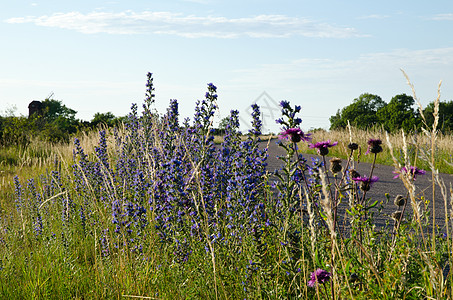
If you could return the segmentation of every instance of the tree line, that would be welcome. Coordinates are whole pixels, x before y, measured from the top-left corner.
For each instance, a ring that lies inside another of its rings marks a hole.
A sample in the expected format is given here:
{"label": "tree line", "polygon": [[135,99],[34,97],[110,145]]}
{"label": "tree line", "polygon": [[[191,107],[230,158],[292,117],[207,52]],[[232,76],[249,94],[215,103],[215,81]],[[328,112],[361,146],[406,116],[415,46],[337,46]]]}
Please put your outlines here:
{"label": "tree line", "polygon": [[76,111],[64,105],[61,101],[48,98],[41,102],[42,106],[39,113],[35,113],[29,116],[15,116],[11,111],[5,115],[0,115],[0,146],[9,146],[11,145],[24,146],[28,145],[35,137],[50,142],[69,142],[72,136],[77,133],[90,130],[97,127],[101,124],[105,126],[114,126],[122,122],[125,117],[116,117],[111,112],[103,113],[96,113],[91,121],[83,121],[76,118]]}
{"label": "tree line", "polygon": [[[18,145],[27,146],[35,137],[50,142],[69,142],[72,136],[78,133],[96,128],[101,125],[110,127],[122,123],[125,117],[117,117],[110,112],[102,113],[96,113],[91,121],[83,121],[76,118],[76,111],[67,107],[59,100],[48,98],[42,102],[42,109],[41,113],[28,116],[15,116],[11,113],[4,115],[0,115],[0,146]],[[395,132],[401,130],[408,132],[420,129],[423,123],[419,110],[415,105],[414,97],[403,94],[396,95],[387,104],[379,95],[364,93],[357,98],[349,105],[338,110],[336,114],[330,117],[330,130],[347,128],[348,120],[351,125],[357,128],[366,130],[375,127],[379,127],[389,132]],[[453,101],[439,103],[439,122],[438,129],[445,133],[453,132]],[[434,101],[429,103],[423,110],[428,127],[433,124]],[[216,130],[221,134],[224,126],[222,122]]]}
{"label": "tree line", "polygon": [[[387,103],[379,96],[374,94],[364,93],[357,98],[349,105],[338,110],[336,115],[330,117],[330,130],[346,128],[348,120],[351,125],[357,128],[366,130],[375,127],[380,127],[389,132],[395,132],[401,130],[408,132],[420,129],[423,125],[423,121],[418,107],[415,107],[415,101],[413,97],[405,94],[400,94],[395,96]],[[439,122],[438,129],[445,133],[453,131],[453,101],[442,101],[439,105]],[[434,101],[428,104],[423,110],[424,115],[428,126],[432,126],[434,119],[433,115],[434,109]]]}

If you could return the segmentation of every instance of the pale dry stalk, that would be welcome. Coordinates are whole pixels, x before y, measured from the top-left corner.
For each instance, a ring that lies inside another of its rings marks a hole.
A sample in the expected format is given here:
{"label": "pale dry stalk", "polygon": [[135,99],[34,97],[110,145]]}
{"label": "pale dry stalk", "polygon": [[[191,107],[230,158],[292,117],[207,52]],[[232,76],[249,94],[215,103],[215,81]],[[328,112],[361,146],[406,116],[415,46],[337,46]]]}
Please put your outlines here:
{"label": "pale dry stalk", "polygon": [[337,246],[338,248],[337,241],[337,234],[335,230],[335,221],[333,216],[332,205],[332,200],[330,196],[330,192],[327,190],[328,184],[327,185],[326,175],[324,172],[320,172],[320,176],[322,185],[322,192],[324,197],[321,197],[321,205],[325,213],[326,217],[326,221],[330,233],[331,245],[331,260],[332,276],[331,285],[332,299],[335,299],[335,292],[338,280],[338,276],[336,273],[336,257],[335,257]]}

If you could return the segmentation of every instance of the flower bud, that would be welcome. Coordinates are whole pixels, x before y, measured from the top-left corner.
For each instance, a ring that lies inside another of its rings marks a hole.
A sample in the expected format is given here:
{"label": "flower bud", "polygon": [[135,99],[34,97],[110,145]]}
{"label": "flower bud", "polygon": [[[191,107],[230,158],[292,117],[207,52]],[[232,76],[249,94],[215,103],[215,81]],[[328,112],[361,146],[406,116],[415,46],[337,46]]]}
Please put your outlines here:
{"label": "flower bud", "polygon": [[394,200],[394,204],[399,207],[402,206],[406,203],[406,199],[401,195],[397,195]]}
{"label": "flower bud", "polygon": [[402,211],[397,211],[393,212],[391,216],[392,218],[393,219],[397,221],[399,221],[401,219],[402,215]]}
{"label": "flower bud", "polygon": [[339,172],[341,172],[342,168],[341,163],[341,159],[339,158],[333,158],[329,161],[331,162],[331,166],[330,168],[331,172],[335,174]]}
{"label": "flower bud", "polygon": [[357,150],[359,146],[358,145],[357,143],[349,143],[347,147],[351,150]]}

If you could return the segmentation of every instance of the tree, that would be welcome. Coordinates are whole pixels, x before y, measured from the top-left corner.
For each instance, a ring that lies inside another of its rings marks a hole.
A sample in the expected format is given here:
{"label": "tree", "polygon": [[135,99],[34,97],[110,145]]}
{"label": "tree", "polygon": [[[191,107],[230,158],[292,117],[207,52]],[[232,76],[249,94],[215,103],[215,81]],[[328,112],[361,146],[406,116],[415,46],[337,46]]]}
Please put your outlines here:
{"label": "tree", "polygon": [[402,129],[406,132],[413,130],[420,127],[421,123],[420,118],[418,111],[414,110],[413,106],[415,102],[414,98],[405,94],[401,94],[393,97],[388,104],[380,108],[377,112],[377,116],[381,124],[383,125],[385,130],[390,132],[394,132]]}
{"label": "tree", "polygon": [[220,121],[217,129],[218,133],[222,135],[226,133],[225,132],[226,128],[230,121],[230,117],[228,116],[223,118],[222,117],[221,121]]}
{"label": "tree", "polygon": [[[439,121],[437,129],[441,130],[443,132],[451,132],[453,129],[453,101],[443,102],[439,102]],[[434,102],[430,102],[423,111],[426,121],[428,126],[432,127],[434,120],[434,115],[433,117],[434,109]]]}
{"label": "tree", "polygon": [[53,142],[69,141],[71,135],[77,132],[81,126],[81,122],[75,118],[77,112],[74,110],[65,106],[61,101],[49,98],[49,97],[42,102],[43,111],[42,115],[34,115],[28,120],[37,126],[36,134],[41,136],[44,139]]}
{"label": "tree", "polygon": [[366,129],[374,126],[378,124],[379,120],[377,116],[377,111],[381,109],[387,105],[379,96],[367,93],[364,93],[357,98],[353,100],[353,103],[347,106],[340,110],[338,110],[335,116],[330,117],[330,122],[331,124],[330,129],[335,129],[346,128],[348,120],[352,126],[362,129]]}
{"label": "tree", "polygon": [[43,108],[43,115],[47,122],[51,122],[55,120],[59,117],[60,117],[71,120],[75,120],[76,111],[65,106],[61,101],[47,98],[43,102],[42,100]]}
{"label": "tree", "polygon": [[96,113],[91,121],[91,126],[95,127],[101,124],[108,126],[108,127],[113,126],[117,124],[118,120],[113,113],[109,112],[105,113]]}

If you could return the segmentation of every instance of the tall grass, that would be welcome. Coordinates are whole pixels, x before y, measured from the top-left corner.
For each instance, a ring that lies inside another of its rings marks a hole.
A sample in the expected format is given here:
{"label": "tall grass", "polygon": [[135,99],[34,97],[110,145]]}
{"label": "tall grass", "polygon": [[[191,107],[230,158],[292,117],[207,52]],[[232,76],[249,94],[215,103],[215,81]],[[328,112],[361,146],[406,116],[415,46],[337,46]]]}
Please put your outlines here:
{"label": "tall grass", "polygon": [[[350,135],[354,141],[360,145],[366,145],[367,140],[371,137],[381,138],[382,140],[386,139],[387,133],[395,151],[394,154],[398,160],[402,160],[404,156],[403,150],[404,146],[401,132],[393,133],[390,134],[376,128],[365,130],[354,128],[342,130],[334,130],[328,131],[318,130],[312,133],[315,140],[325,140],[329,139],[338,141],[338,147],[331,150],[331,156],[339,157],[345,159],[348,157],[350,152],[347,146],[350,142]],[[436,168],[442,173],[453,173],[452,159],[453,147],[453,136],[449,134],[443,134],[437,131],[436,136],[436,142],[433,149],[436,158],[434,162]],[[407,135],[407,142],[406,149],[409,156],[412,161],[417,160],[417,165],[423,169],[430,169],[430,160],[425,159],[417,159],[427,151],[431,151],[431,138],[422,131],[419,132],[412,132]],[[383,152],[377,159],[378,164],[393,165],[393,159],[389,148],[384,148]],[[364,155],[366,148],[361,153],[357,152],[355,158],[361,161],[372,163],[372,157]],[[315,150],[309,148],[307,144],[300,144],[300,150],[305,153],[316,154]]]}
{"label": "tall grass", "polygon": [[[266,169],[267,150],[260,141],[261,127],[259,106],[253,106],[252,129],[245,139],[240,133],[238,111],[232,111],[221,145],[215,145],[211,130],[217,97],[215,85],[209,84],[204,100],[197,103],[193,120],[179,121],[178,103],[173,99],[166,114],[159,118],[152,110],[154,100],[152,79],[149,73],[143,113],[134,104],[124,128],[80,137],[71,147],[41,148],[43,159],[32,160],[34,150],[25,150],[30,159],[22,167],[22,173],[3,185],[0,222],[0,299],[68,298],[177,299],[193,298],[210,299],[453,299],[452,278],[449,268],[452,262],[451,192],[438,176],[436,163],[439,158],[439,136],[435,128],[426,129],[413,143],[403,135],[388,136],[385,146],[375,133],[362,133],[353,129],[334,135],[313,134],[311,148],[308,136],[300,130],[299,107],[282,100],[282,117],[279,121],[285,131],[279,145],[287,154],[280,157],[282,167],[276,171]],[[374,164],[389,157],[408,191],[394,203],[378,203],[366,195],[378,178],[373,177]],[[439,187],[444,198],[445,227],[439,229],[434,219],[427,223],[428,207],[416,197],[415,167],[424,161],[433,171],[433,192]],[[372,166],[368,174],[359,177],[349,168],[356,159],[371,161]],[[375,217],[380,216],[384,205],[395,207],[395,212],[384,227],[375,227]],[[321,154],[321,160],[307,161],[303,154],[307,150]],[[328,162],[326,157],[344,153],[345,159]]]}

